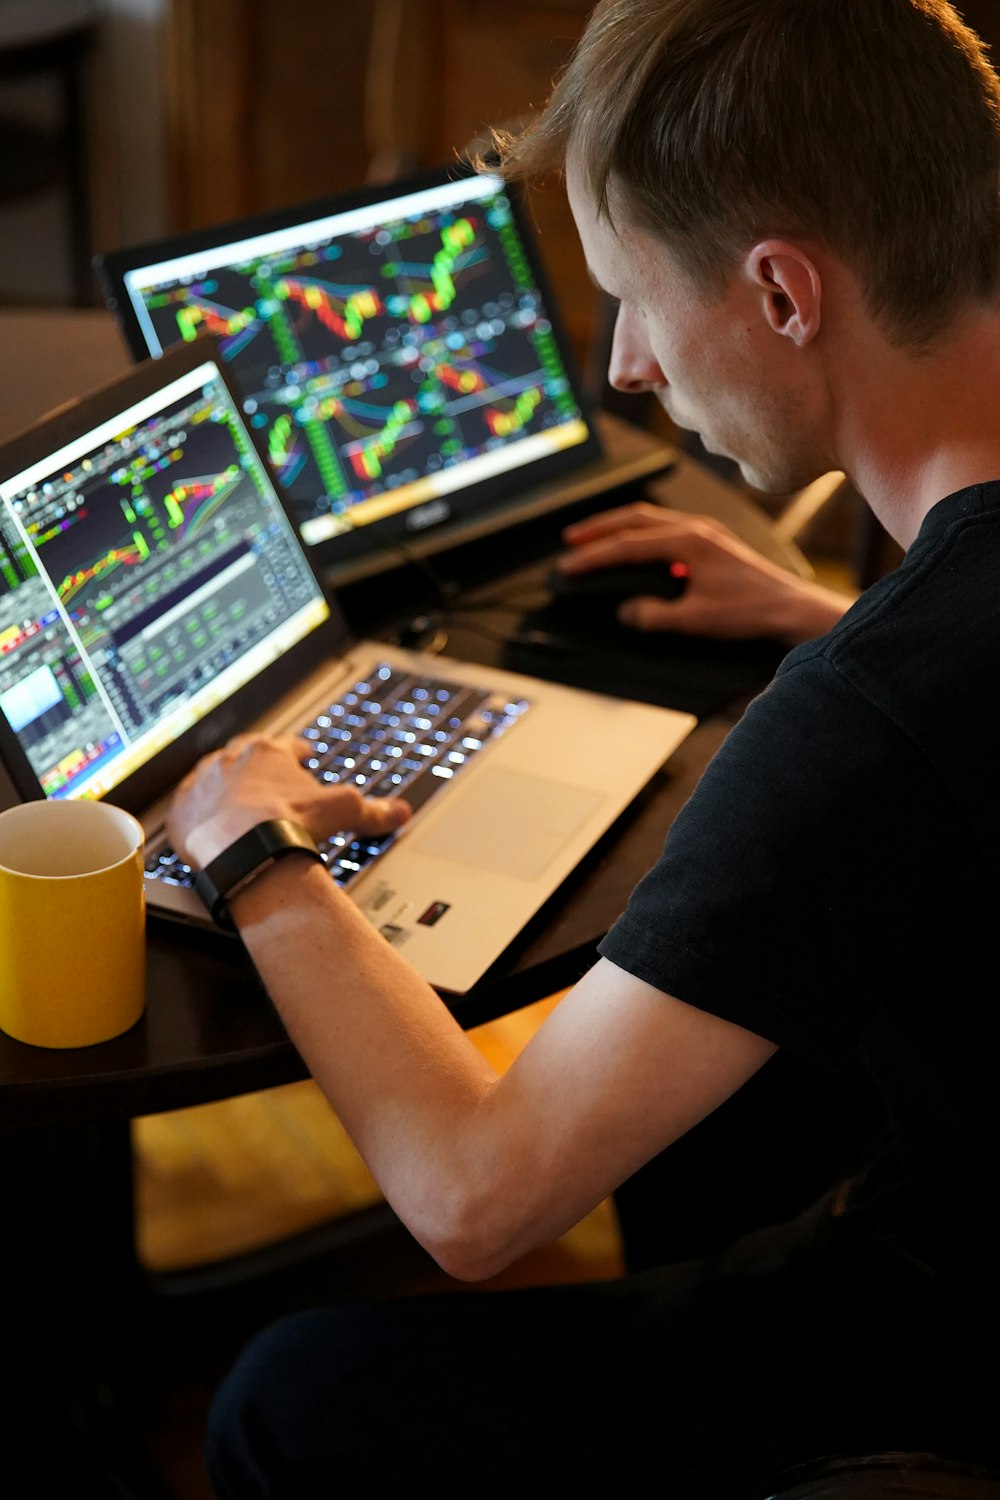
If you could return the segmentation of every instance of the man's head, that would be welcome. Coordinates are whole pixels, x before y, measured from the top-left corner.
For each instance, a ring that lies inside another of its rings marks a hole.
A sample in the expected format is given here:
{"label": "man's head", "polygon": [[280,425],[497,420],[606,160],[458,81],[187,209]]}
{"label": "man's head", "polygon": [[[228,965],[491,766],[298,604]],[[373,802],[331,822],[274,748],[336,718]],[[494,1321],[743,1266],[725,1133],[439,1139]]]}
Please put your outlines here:
{"label": "man's head", "polygon": [[899,348],[918,348],[934,338],[964,306],[992,298],[1000,279],[1000,87],[979,42],[944,0],[601,0],[543,115],[521,138],[503,145],[504,171],[536,178],[571,161],[597,212],[615,230],[625,221],[662,244],[695,287],[718,294],[750,246],[764,237],[818,243],[829,248],[855,275],[871,314]]}
{"label": "man's head", "polygon": [[[759,490],[788,494],[830,469],[838,467],[830,410],[829,348],[844,344],[844,338],[817,343],[824,297],[822,275],[814,256],[791,240],[757,240],[719,289],[706,292],[695,285],[661,240],[634,224],[612,194],[611,209],[617,223],[597,212],[578,155],[572,150],[566,171],[569,199],[591,276],[618,304],[608,375],[612,385],[623,391],[652,390],[677,426],[699,434],[708,452],[737,461],[746,479]],[[858,303],[855,287],[827,258],[830,276],[845,283],[845,296]]]}

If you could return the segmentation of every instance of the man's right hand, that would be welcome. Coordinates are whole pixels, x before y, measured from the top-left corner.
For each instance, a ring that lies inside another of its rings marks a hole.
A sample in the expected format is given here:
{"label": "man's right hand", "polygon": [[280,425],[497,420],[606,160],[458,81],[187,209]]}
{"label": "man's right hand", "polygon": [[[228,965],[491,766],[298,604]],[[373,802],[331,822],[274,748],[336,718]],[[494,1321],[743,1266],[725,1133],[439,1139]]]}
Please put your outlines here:
{"label": "man's right hand", "polygon": [[627,601],[619,610],[620,622],[642,631],[670,631],[729,639],[770,637],[790,646],[815,637],[831,629],[852,602],[850,598],[814,582],[799,577],[764,558],[721,522],[641,501],[591,516],[566,528],[562,536],[570,548],[556,564],[569,575],[607,567],[656,561],[682,563],[688,570],[687,587],[674,601],[647,597]]}

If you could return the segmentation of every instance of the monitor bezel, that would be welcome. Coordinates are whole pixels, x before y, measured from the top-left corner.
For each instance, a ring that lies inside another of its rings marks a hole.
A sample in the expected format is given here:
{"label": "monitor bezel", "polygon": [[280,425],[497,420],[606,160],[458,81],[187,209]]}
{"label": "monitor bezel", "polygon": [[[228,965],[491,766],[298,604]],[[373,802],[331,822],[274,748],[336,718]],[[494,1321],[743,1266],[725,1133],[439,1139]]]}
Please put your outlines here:
{"label": "monitor bezel", "polygon": [[[217,748],[265,713],[285,691],[348,648],[351,636],[345,617],[306,548],[302,548],[307,565],[330,612],[327,618],[240,688],[101,797],[137,816],[170,791],[201,756]],[[9,479],[191,371],[211,361],[241,413],[241,394],[231,379],[213,334],[204,333],[191,343],[172,348],[155,360],[148,358],[112,382],[49,415],[0,447],[0,479]],[[21,799],[34,801],[45,795],[23,747],[0,711],[0,756]],[[250,425],[243,424],[295,535],[299,538],[285,497],[274,481],[260,442]]]}
{"label": "monitor bezel", "polygon": [[[594,404],[587,394],[521,192],[515,184],[504,184],[522,246],[564,362],[567,380],[588,435],[580,442],[443,496],[442,516],[428,525],[422,524],[427,502],[354,531],[303,545],[328,583],[336,585],[394,569],[405,562],[414,543],[421,557],[457,546],[471,534],[481,536],[517,523],[534,512],[532,497],[550,495],[539,502],[549,508],[553,482],[603,461],[606,454]],[[230,243],[402,197],[447,183],[486,175],[465,162],[457,161],[415,175],[339,193],[118,249],[96,257],[94,263],[109,309],[114,313],[133,359],[151,357],[125,283],[129,273],[186,254],[199,254]]]}

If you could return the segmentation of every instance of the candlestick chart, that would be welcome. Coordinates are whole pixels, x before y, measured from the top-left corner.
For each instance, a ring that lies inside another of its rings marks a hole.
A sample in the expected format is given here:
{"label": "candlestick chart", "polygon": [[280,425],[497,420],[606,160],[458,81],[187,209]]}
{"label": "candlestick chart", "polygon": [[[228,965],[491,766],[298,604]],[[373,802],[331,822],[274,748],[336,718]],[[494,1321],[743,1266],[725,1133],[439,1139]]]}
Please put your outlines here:
{"label": "candlestick chart", "polygon": [[78,474],[55,502],[35,504],[26,520],[25,531],[73,622],[85,633],[109,613],[113,619],[125,597],[139,590],[156,599],[180,572],[197,571],[197,539],[217,516],[211,546],[236,544],[242,520],[242,506],[229,502],[241,487],[252,494],[253,486],[235,459],[217,473],[213,465],[217,440],[211,421],[189,421],[179,422],[156,443],[137,441],[127,456],[110,470],[98,468]]}
{"label": "candlestick chart", "polygon": [[385,511],[386,496],[401,510],[426,494],[426,484],[442,471],[577,420],[580,415],[535,277],[530,270],[506,194],[500,191],[449,207],[414,213],[297,243],[263,244],[241,256],[181,278],[160,279],[142,289],[146,317],[161,347],[214,331],[241,387],[249,420],[261,432],[272,469],[282,484],[300,523],[320,514],[354,527]]}

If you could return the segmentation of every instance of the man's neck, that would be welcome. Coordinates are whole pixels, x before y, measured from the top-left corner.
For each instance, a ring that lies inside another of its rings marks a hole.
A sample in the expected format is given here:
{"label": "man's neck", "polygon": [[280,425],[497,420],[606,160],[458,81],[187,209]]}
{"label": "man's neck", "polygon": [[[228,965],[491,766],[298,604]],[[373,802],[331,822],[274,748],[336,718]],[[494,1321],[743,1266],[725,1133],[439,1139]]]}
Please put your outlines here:
{"label": "man's neck", "polygon": [[994,307],[970,314],[930,350],[918,355],[890,348],[878,335],[862,340],[866,347],[852,351],[850,384],[846,383],[838,407],[837,444],[844,470],[890,534],[906,549],[913,542],[928,511],[943,497],[969,485],[1000,478],[1000,308]]}

